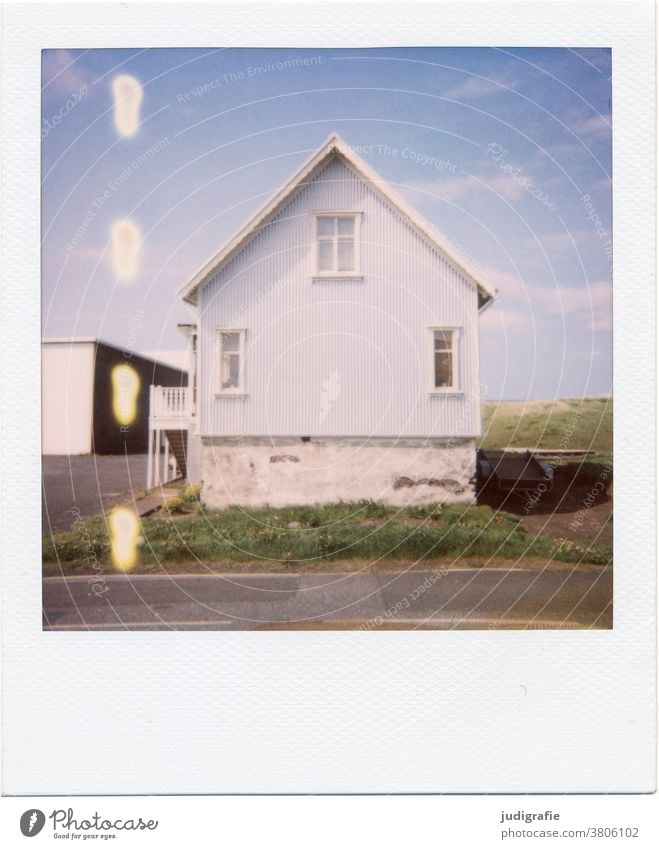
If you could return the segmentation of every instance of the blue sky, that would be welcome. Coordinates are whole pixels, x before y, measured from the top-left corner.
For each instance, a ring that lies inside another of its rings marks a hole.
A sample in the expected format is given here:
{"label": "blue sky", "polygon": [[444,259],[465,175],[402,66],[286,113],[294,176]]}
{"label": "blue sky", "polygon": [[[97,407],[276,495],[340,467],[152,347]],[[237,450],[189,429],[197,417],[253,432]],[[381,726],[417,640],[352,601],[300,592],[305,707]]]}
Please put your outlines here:
{"label": "blue sky", "polygon": [[[42,133],[43,332],[45,336],[95,336],[141,351],[170,350],[185,344],[175,325],[192,317],[175,292],[205,260],[334,130],[456,246],[499,293],[498,301],[481,316],[481,376],[488,399],[552,398],[610,394],[612,384],[611,237],[611,57],[607,49],[444,48],[351,50],[207,49],[57,50],[43,52]],[[136,78],[141,86],[140,123],[134,135],[121,136],[116,129],[113,84],[122,74]],[[119,278],[111,249],[112,225],[127,218],[141,239],[135,272],[128,280]]]}

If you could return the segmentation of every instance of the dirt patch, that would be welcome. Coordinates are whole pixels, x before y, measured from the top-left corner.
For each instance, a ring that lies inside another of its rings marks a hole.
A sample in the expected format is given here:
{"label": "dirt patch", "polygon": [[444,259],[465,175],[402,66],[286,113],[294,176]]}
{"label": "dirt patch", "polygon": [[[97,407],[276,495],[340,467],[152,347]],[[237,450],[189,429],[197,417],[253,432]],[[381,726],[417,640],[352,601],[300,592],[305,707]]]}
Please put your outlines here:
{"label": "dirt patch", "polygon": [[573,513],[562,513],[558,512],[548,514],[530,513],[521,519],[522,528],[529,534],[540,534],[562,539],[583,540],[607,544],[613,544],[613,524],[612,501],[597,504],[587,509]]}
{"label": "dirt patch", "polygon": [[568,463],[554,468],[554,480],[551,488],[540,486],[533,492],[522,494],[501,493],[491,489],[481,492],[478,499],[479,503],[519,516],[524,530],[532,534],[541,534],[560,539],[596,541],[605,544],[613,544],[613,473],[610,465],[589,463]]}

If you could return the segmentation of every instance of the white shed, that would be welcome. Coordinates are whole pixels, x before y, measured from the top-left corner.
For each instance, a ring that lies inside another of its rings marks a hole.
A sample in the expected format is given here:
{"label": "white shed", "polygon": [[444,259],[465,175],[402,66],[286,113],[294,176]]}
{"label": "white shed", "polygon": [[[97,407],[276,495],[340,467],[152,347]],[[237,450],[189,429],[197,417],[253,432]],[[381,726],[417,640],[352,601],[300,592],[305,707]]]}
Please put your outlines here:
{"label": "white shed", "polygon": [[44,340],[42,347],[42,454],[73,455],[92,453],[93,382],[96,339],[80,338],[75,340],[56,339]]}
{"label": "white shed", "polygon": [[[137,354],[94,338],[51,338],[42,341],[42,454],[54,455],[146,453],[148,436],[149,386],[153,384],[187,387],[187,370],[163,363],[154,358]],[[128,417],[116,412],[127,401],[132,411]]]}

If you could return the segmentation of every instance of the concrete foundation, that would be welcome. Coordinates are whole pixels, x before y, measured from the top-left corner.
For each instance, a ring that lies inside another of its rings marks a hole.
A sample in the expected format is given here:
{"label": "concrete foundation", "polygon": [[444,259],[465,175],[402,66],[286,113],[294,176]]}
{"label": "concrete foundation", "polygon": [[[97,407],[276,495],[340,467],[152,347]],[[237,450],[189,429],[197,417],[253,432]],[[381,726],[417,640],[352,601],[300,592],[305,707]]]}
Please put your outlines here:
{"label": "concrete foundation", "polygon": [[442,440],[413,439],[397,440],[392,439],[362,440],[306,438],[269,440],[204,437],[201,452],[204,503],[210,508],[220,509],[236,505],[254,507],[332,503],[367,499],[395,506],[422,505],[437,502],[473,503],[475,499],[476,443],[474,438]]}

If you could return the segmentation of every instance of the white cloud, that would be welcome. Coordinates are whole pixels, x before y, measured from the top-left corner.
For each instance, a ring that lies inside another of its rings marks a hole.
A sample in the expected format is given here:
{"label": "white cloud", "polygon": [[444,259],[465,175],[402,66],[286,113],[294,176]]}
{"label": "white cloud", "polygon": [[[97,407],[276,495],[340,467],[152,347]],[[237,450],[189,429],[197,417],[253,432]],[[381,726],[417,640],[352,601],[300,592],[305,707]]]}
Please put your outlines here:
{"label": "white cloud", "polygon": [[580,252],[588,245],[593,245],[600,242],[595,230],[585,229],[577,231],[563,232],[546,234],[542,233],[527,237],[526,242],[527,246],[532,249],[539,249],[541,246],[548,254],[558,252],[574,253],[575,251]]}
{"label": "white cloud", "polygon": [[495,174],[490,176],[474,176],[468,175],[442,178],[425,183],[416,184],[418,188],[430,194],[449,201],[459,201],[471,195],[490,191],[505,201],[515,202],[525,195],[526,190],[522,184],[511,177],[501,174]]}
{"label": "white cloud", "polygon": [[612,285],[607,282],[598,282],[582,287],[557,286],[542,288],[526,286],[516,275],[489,269],[488,278],[498,289],[498,301],[481,317],[481,325],[486,328],[499,327],[519,331],[551,322],[574,321],[589,332],[609,332],[612,327]]}
{"label": "white cloud", "polygon": [[601,316],[600,318],[594,319],[589,323],[588,328],[593,332],[610,332],[613,327],[613,317],[612,310],[608,310],[606,314]]}
{"label": "white cloud", "polygon": [[605,140],[610,139],[612,131],[611,124],[611,114],[606,115],[599,115],[586,118],[580,117],[567,122],[568,126],[577,136],[584,137],[591,140]]}
{"label": "white cloud", "polygon": [[44,93],[56,92],[62,94],[68,94],[79,91],[90,84],[87,73],[79,61],[80,57],[76,57],[71,51],[62,49],[44,50],[42,61],[42,82]]}
{"label": "white cloud", "polygon": [[495,332],[526,332],[530,330],[536,322],[535,317],[530,314],[506,308],[496,303],[480,317],[479,325],[481,330],[488,333]]}
{"label": "white cloud", "polygon": [[581,288],[577,288],[562,286],[544,289],[534,289],[530,294],[533,303],[537,303],[551,315],[560,316],[573,316],[578,314],[582,316],[591,316],[591,322],[599,322],[611,313],[612,301],[612,286],[606,282],[597,282]]}
{"label": "white cloud", "polygon": [[497,175],[491,177],[479,178],[480,182],[478,185],[483,188],[482,184],[503,199],[510,201],[516,201],[523,197],[527,191],[521,183],[506,175]]}
{"label": "white cloud", "polygon": [[514,87],[513,83],[478,77],[469,77],[444,93],[445,97],[457,100],[462,100],[477,99],[481,97],[497,93],[504,93],[510,88]]}
{"label": "white cloud", "polygon": [[568,168],[574,164],[573,156],[584,154],[584,149],[582,145],[577,142],[555,144],[545,147],[537,148],[534,155],[540,161],[544,164],[547,158],[551,158],[561,166],[565,165]]}
{"label": "white cloud", "polygon": [[492,266],[482,266],[482,269],[489,283],[497,290],[499,297],[508,299],[525,297],[527,288],[517,275],[512,272],[504,271]]}
{"label": "white cloud", "polygon": [[428,194],[440,197],[446,200],[454,201],[463,199],[473,188],[471,176],[466,175],[464,176],[443,178],[427,182],[415,184],[414,187],[419,189]]}

